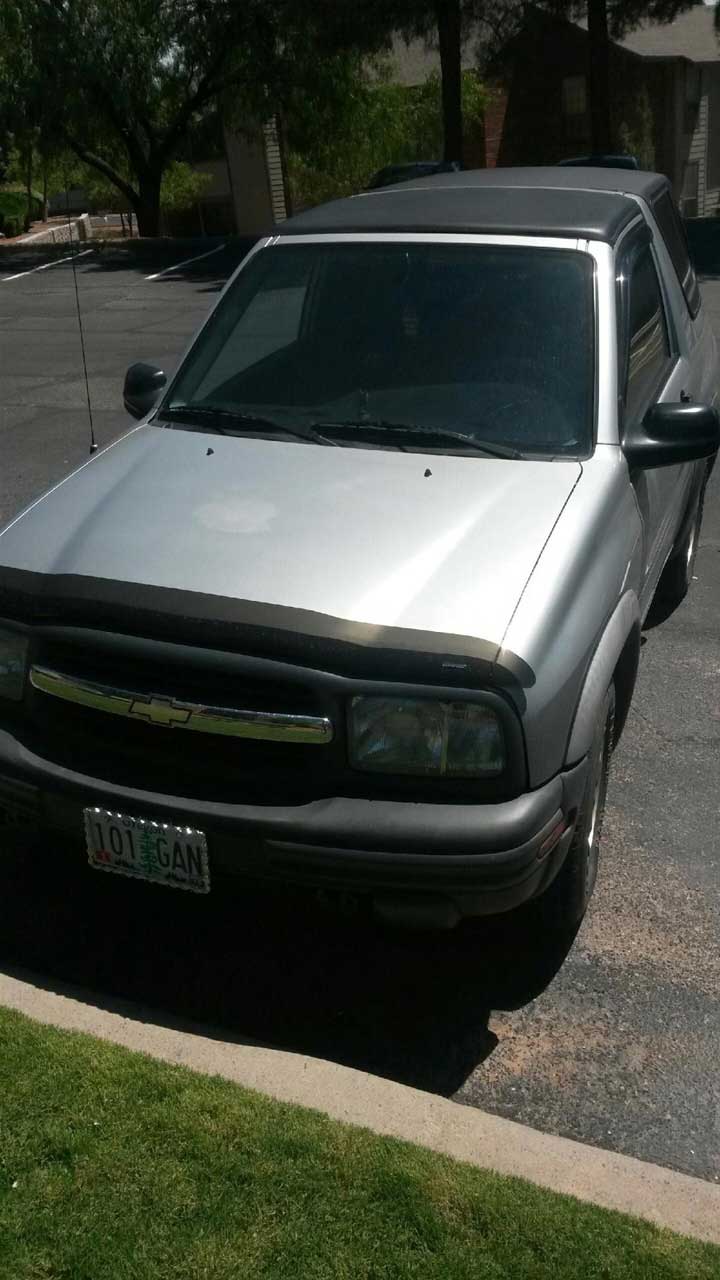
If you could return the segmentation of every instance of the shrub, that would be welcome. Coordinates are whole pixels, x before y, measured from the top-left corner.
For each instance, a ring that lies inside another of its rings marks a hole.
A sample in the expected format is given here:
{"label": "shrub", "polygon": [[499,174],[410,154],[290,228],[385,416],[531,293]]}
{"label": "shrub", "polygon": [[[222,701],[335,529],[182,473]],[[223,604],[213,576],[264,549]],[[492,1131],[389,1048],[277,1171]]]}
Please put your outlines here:
{"label": "shrub", "polygon": [[195,170],[186,162],[174,161],[163,174],[160,197],[161,211],[166,214],[181,214],[194,209],[208,186],[212,184],[212,176],[207,173]]}
{"label": "shrub", "polygon": [[[0,215],[17,218],[22,226],[27,216],[27,195],[25,191],[20,189],[0,189]],[[32,192],[32,218],[39,218],[42,213],[42,197]]]}
{"label": "shrub", "polygon": [[6,238],[12,238],[21,234],[23,229],[21,221],[17,216],[11,216],[5,215],[3,223],[3,231]]}

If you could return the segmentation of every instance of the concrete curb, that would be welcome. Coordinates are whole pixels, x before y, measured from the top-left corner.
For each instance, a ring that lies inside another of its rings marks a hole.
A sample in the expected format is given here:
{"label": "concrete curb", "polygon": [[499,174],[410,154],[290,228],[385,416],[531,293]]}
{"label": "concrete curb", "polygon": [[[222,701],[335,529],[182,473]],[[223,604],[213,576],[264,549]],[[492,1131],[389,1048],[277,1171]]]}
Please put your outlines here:
{"label": "concrete curb", "polygon": [[48,227],[41,231],[27,234],[15,240],[13,246],[19,249],[24,249],[30,245],[40,247],[58,244],[67,245],[71,242],[78,242],[90,239],[91,232],[89,214],[83,214],[74,219]]}
{"label": "concrete curb", "polygon": [[228,1042],[221,1032],[192,1024],[158,1025],[152,1012],[132,1003],[118,1002],[113,1010],[98,1008],[80,991],[68,988],[61,994],[41,988],[29,976],[25,979],[0,974],[0,1003],[39,1022],[91,1034],[136,1051],[207,1074],[216,1074],[286,1102],[313,1108],[339,1120],[420,1145],[498,1173],[522,1177],[545,1188],[649,1220],[657,1226],[720,1245],[720,1186],[636,1159],[547,1134],[415,1089],[329,1062],[244,1042]]}

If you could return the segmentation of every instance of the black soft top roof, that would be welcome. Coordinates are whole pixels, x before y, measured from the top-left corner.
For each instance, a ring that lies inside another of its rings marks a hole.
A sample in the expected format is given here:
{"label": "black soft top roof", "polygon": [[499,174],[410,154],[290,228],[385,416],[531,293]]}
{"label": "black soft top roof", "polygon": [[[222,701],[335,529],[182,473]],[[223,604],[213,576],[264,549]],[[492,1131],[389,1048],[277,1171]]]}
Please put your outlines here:
{"label": "black soft top roof", "polygon": [[639,210],[634,196],[650,201],[669,186],[667,178],[657,174],[629,170],[550,166],[541,168],[514,168],[450,172],[408,182],[321,205],[287,220],[276,230],[282,236],[318,233],[365,232],[441,232],[534,235],[602,240],[613,244]]}

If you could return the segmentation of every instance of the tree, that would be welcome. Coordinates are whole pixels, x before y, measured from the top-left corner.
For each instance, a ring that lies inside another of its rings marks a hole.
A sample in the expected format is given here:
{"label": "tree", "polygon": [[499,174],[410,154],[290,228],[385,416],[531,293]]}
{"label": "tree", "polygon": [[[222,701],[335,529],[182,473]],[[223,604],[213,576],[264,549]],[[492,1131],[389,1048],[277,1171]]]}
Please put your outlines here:
{"label": "tree", "polygon": [[330,38],[345,48],[354,47],[366,53],[388,48],[394,35],[404,35],[407,39],[418,38],[437,43],[440,56],[443,116],[443,159],[461,162],[463,149],[461,58],[463,33],[467,34],[471,22],[482,23],[493,7],[493,0],[324,0],[325,11],[330,19]]}
{"label": "tree", "polygon": [[448,162],[463,162],[463,122],[461,84],[462,40],[461,36],[462,22],[460,0],[436,0],[435,11],[441,67],[444,136],[443,159]]}
{"label": "tree", "polygon": [[26,193],[26,210],[24,221],[26,230],[33,218],[33,158],[39,139],[39,121],[42,111],[39,88],[32,64],[31,52],[26,42],[22,40],[18,25],[12,21],[14,13],[0,11],[0,79],[3,89],[0,105],[0,117],[4,141],[4,167],[8,169],[12,156],[15,168],[21,171],[13,176],[21,177]]}
{"label": "tree", "polygon": [[64,143],[81,160],[113,183],[135,212],[142,235],[158,233],[163,175],[175,158],[192,121],[222,95],[230,92],[248,115],[267,114],[278,69],[285,62],[279,49],[280,22],[285,11],[298,9],[286,0],[4,0],[0,14],[0,41],[14,67],[14,97],[20,104],[42,103],[41,130],[59,128]]}
{"label": "tree", "polygon": [[401,16],[402,27],[407,35],[424,37],[427,41],[436,37],[440,59],[443,118],[443,159],[447,162],[463,163],[462,62],[463,36],[482,28],[493,7],[492,0],[408,0],[405,17]]}

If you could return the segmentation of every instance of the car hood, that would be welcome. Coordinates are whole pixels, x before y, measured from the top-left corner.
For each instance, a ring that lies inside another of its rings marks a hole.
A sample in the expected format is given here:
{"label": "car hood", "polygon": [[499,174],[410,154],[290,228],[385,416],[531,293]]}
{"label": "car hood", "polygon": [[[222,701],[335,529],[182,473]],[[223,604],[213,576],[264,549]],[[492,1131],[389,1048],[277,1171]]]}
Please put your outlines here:
{"label": "car hood", "polygon": [[146,425],[135,429],[44,496],[0,534],[0,565],[47,575],[73,575],[201,593],[304,610],[381,628],[396,627],[479,638],[498,645],[544,545],[582,470],[577,461],[501,461],[477,455],[447,456],[366,448],[321,447],[311,444],[222,436]]}

